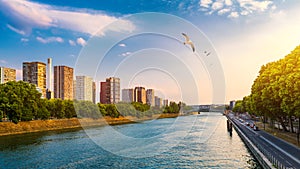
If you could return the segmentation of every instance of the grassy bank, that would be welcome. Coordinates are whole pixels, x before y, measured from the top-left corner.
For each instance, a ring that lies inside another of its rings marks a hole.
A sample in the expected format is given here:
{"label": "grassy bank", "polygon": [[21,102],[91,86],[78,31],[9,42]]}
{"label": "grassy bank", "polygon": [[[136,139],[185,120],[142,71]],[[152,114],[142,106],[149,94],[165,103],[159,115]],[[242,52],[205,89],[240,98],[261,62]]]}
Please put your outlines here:
{"label": "grassy bank", "polygon": [[287,142],[288,142],[300,148],[300,144],[298,144],[297,139],[297,134],[295,133],[287,132],[277,129],[275,129],[271,127],[267,124],[265,124],[265,130],[264,128],[264,124],[261,122],[256,122],[256,125],[260,128],[258,129],[263,130],[274,136],[286,141]]}
{"label": "grassy bank", "polygon": [[68,119],[64,119],[42,120],[37,120],[25,122],[20,122],[17,124],[15,124],[11,122],[0,122],[0,136],[10,135],[15,134],[21,134],[35,132],[66,129],[77,128],[91,127],[107,125],[107,124],[112,125],[124,124],[131,123],[141,122],[147,120],[157,119],[162,118],[173,118],[178,116],[178,114],[157,114],[159,115],[154,115],[151,117],[146,117],[138,118],[129,116],[116,118],[106,117],[98,119],[90,119],[86,118],[82,119],[74,118]]}

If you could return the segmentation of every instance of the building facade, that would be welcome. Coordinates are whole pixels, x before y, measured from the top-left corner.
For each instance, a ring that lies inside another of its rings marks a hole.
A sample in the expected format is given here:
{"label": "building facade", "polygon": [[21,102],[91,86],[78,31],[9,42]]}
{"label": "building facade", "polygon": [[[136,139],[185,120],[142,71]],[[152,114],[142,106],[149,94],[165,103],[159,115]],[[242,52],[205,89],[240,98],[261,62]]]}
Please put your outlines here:
{"label": "building facade", "polygon": [[107,80],[105,82],[100,82],[100,103],[105,104],[111,104],[118,103],[120,100],[120,79],[116,77],[110,77],[105,79]]}
{"label": "building facade", "polygon": [[155,106],[155,100],[154,89],[147,89],[146,92],[146,103],[151,106]]}
{"label": "building facade", "polygon": [[47,61],[47,74],[46,79],[47,77],[46,84],[47,92],[46,90],[47,96],[48,99],[54,98],[54,93],[53,86],[54,88],[53,81],[53,72],[52,68],[53,70],[52,63],[52,58],[48,58]]}
{"label": "building facade", "polygon": [[157,96],[155,96],[155,107],[161,108],[162,106],[162,99]]}
{"label": "building facade", "polygon": [[46,64],[41,62],[23,62],[23,81],[34,84],[39,88],[42,94],[42,97],[46,98]]}
{"label": "building facade", "polygon": [[5,83],[11,81],[16,81],[16,70],[11,68],[1,67],[0,68],[0,84]]}
{"label": "building facade", "polygon": [[134,89],[122,89],[122,101],[128,103],[134,102]]}
{"label": "building facade", "polygon": [[93,102],[93,79],[91,77],[85,76],[76,76],[76,97],[75,95],[76,100],[84,100]]}
{"label": "building facade", "polygon": [[229,110],[233,110],[234,107],[236,102],[237,101],[234,100],[230,101],[229,108]]}
{"label": "building facade", "polygon": [[100,103],[105,104],[110,104],[108,103],[107,94],[108,96],[107,89],[107,83],[105,82],[100,82]]}
{"label": "building facade", "polygon": [[168,99],[164,99],[163,102],[163,106],[165,106],[163,107],[168,106],[169,102],[168,103]]}
{"label": "building facade", "polygon": [[66,66],[54,66],[54,96],[55,98],[59,98],[63,100],[73,100],[74,96],[73,95],[73,85],[74,73],[73,68]]}
{"label": "building facade", "polygon": [[146,104],[146,91],[144,87],[135,87],[134,94],[134,98],[135,102],[139,102],[145,104]]}

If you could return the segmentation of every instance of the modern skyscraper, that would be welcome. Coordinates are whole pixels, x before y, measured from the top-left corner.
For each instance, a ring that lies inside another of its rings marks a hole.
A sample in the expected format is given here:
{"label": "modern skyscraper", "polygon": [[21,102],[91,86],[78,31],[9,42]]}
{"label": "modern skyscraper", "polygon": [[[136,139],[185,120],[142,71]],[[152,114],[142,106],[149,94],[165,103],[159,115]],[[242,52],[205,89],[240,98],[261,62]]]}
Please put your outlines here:
{"label": "modern skyscraper", "polygon": [[146,103],[151,106],[154,106],[155,104],[155,102],[154,89],[147,89],[146,92]]}
{"label": "modern skyscraper", "polygon": [[80,100],[93,101],[93,92],[92,88],[93,84],[93,79],[91,77],[85,76],[76,76],[76,100]]}
{"label": "modern skyscraper", "polygon": [[16,70],[14,69],[2,67],[0,67],[0,84],[5,83],[9,81],[15,81],[16,79]]}
{"label": "modern skyscraper", "polygon": [[122,89],[122,101],[128,103],[134,102],[134,89]]}
{"label": "modern skyscraper", "polygon": [[48,58],[47,61],[47,79],[46,81],[47,85],[46,83],[47,93],[47,98],[49,99],[54,98],[53,82],[53,78],[52,69],[53,69],[52,64],[52,58]]}
{"label": "modern skyscraper", "polygon": [[46,64],[41,62],[23,62],[23,81],[28,82],[34,84],[40,89],[42,93],[42,97],[46,98]]}
{"label": "modern skyscraper", "polygon": [[74,96],[73,95],[73,81],[74,77],[73,68],[66,66],[54,66],[54,96],[55,98],[59,98],[65,100],[73,100]]}
{"label": "modern skyscraper", "polygon": [[141,103],[146,104],[146,91],[144,87],[135,87],[134,94],[135,102],[139,102]]}
{"label": "modern skyscraper", "polygon": [[107,78],[105,82],[101,82],[100,85],[100,102],[104,104],[111,104],[118,103],[120,100],[120,79],[115,77],[109,77],[111,78]]}

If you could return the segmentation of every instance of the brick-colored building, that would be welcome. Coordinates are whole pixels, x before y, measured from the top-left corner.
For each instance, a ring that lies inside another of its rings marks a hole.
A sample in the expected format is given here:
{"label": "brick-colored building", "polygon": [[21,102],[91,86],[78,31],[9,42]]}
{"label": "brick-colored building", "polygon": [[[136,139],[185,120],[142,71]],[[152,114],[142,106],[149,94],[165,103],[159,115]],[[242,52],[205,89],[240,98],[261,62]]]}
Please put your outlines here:
{"label": "brick-colored building", "polygon": [[73,100],[74,96],[73,97],[74,91],[73,93],[74,86],[73,88],[74,76],[74,72],[73,68],[66,66],[54,66],[54,96],[55,98],[59,98],[65,100]]}

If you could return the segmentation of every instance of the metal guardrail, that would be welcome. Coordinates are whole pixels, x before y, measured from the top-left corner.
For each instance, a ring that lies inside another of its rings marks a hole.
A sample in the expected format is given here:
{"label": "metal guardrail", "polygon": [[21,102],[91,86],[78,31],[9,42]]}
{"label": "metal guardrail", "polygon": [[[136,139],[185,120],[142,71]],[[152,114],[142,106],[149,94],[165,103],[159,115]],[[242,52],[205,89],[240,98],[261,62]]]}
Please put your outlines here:
{"label": "metal guardrail", "polygon": [[[248,139],[249,140],[250,140],[253,145],[256,146],[257,149],[268,159],[271,164],[272,162],[273,167],[280,169],[284,169],[291,168],[286,166],[276,159],[277,158],[273,156],[271,152],[268,151],[255,141]],[[243,129],[242,129],[236,124],[234,120],[233,120],[228,117],[228,119],[230,119],[235,125],[233,126],[240,128],[238,129],[242,132]],[[246,142],[248,142],[247,139],[242,139]],[[244,137],[238,133],[242,138]],[[248,146],[251,143],[247,143]],[[257,153],[256,155],[258,155]]]}

